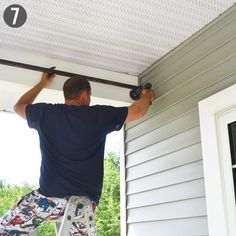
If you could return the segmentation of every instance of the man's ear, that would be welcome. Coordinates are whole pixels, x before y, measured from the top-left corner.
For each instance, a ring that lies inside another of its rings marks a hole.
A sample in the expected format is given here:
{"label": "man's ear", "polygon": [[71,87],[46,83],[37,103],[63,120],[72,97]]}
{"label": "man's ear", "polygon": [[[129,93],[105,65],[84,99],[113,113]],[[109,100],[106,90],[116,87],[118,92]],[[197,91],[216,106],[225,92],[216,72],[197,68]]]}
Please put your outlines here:
{"label": "man's ear", "polygon": [[81,103],[83,103],[87,101],[87,97],[88,97],[87,91],[82,91],[80,95],[80,99]]}

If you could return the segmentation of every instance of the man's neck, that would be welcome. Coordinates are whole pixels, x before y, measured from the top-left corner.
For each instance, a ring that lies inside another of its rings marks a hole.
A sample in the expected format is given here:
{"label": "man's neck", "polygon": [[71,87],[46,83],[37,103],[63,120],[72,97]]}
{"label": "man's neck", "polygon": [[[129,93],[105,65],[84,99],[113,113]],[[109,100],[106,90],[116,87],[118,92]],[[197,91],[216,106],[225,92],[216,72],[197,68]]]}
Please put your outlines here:
{"label": "man's neck", "polygon": [[65,100],[65,104],[68,105],[73,105],[78,106],[87,105],[85,104],[81,101],[78,99],[68,99],[70,100]]}

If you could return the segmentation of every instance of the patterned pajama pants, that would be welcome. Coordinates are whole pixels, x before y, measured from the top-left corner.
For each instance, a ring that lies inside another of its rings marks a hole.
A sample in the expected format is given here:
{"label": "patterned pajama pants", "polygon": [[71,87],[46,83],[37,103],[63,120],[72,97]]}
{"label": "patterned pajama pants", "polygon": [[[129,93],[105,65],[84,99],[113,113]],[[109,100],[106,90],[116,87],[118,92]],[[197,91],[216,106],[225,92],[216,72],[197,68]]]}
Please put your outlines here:
{"label": "patterned pajama pants", "polygon": [[[46,197],[42,195],[36,190],[24,196],[18,201],[14,207],[3,215],[0,219],[0,236],[19,236],[28,235],[37,229],[36,228],[45,222],[51,220],[55,220],[59,217],[63,216],[67,203],[69,198],[62,198]],[[78,222],[72,224],[70,231],[68,235],[71,236],[79,236],[88,235],[87,232],[86,225],[82,223]],[[81,221],[84,222],[84,212],[85,206],[81,203],[76,210],[76,216],[82,216]],[[90,201],[91,203],[90,210],[92,207],[94,214],[93,219],[95,215],[96,204]],[[94,226],[93,232],[96,231],[96,226]],[[97,233],[93,234],[97,236]]]}

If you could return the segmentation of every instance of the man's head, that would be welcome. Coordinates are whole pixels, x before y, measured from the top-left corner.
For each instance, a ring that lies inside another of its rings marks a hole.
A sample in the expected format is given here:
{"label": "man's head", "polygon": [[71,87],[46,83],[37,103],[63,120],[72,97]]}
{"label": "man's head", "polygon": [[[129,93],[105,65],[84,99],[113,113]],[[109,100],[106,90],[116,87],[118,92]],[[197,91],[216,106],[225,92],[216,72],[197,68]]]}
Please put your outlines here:
{"label": "man's head", "polygon": [[90,104],[91,88],[89,81],[82,76],[73,76],[67,80],[64,84],[63,88],[64,96],[66,104],[77,105],[88,105]]}

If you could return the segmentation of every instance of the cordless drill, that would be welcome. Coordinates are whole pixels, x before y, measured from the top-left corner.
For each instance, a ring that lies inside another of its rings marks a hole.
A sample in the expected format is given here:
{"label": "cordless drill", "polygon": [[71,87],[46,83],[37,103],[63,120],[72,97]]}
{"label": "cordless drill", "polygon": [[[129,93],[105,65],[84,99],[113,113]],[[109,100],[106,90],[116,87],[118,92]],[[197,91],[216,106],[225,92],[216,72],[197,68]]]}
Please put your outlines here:
{"label": "cordless drill", "polygon": [[142,90],[145,89],[150,89],[152,88],[152,84],[150,83],[146,83],[146,84],[138,86],[138,87],[131,90],[129,94],[130,96],[133,100],[137,100],[141,97],[142,93]]}

